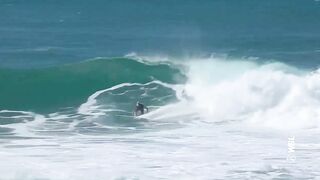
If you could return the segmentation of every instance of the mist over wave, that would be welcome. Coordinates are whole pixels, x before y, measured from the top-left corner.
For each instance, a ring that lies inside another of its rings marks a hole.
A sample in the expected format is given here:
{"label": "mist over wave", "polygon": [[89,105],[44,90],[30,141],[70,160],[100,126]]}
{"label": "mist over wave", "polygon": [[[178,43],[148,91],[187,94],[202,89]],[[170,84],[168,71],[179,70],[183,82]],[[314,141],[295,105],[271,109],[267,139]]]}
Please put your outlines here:
{"label": "mist over wave", "polygon": [[235,120],[240,120],[258,125],[280,129],[311,128],[319,126],[319,112],[320,96],[319,75],[319,71],[311,72],[301,70],[279,63],[261,64],[259,65],[253,62],[247,61],[236,61],[216,60],[204,60],[189,62],[190,69],[188,73],[188,81],[185,88],[188,95],[192,97],[194,106],[198,109],[205,118],[210,121]]}

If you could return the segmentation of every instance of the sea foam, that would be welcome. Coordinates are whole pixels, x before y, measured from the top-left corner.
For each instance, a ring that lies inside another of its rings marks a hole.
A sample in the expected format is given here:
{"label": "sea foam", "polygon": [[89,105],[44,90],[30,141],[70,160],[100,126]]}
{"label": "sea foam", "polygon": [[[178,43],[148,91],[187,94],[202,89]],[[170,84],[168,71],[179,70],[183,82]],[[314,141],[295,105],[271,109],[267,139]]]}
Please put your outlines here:
{"label": "sea foam", "polygon": [[185,86],[185,93],[192,99],[191,108],[196,109],[203,118],[209,121],[240,120],[251,125],[255,125],[279,129],[299,129],[319,127],[320,123],[320,71],[310,72],[299,70],[284,64],[279,63],[259,64],[252,61],[234,60],[209,59],[205,60],[193,60],[188,63],[189,70],[187,73],[189,79]]}

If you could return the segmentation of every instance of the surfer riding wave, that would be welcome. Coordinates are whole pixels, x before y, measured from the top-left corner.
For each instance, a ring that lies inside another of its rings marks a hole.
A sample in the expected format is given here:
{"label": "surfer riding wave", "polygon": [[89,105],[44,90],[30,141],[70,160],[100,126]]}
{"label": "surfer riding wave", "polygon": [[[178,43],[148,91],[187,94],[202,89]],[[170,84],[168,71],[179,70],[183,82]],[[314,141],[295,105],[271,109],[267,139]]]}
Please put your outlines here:
{"label": "surfer riding wave", "polygon": [[148,107],[147,107],[143,104],[138,101],[137,101],[134,113],[135,116],[143,115],[144,113],[149,111]]}

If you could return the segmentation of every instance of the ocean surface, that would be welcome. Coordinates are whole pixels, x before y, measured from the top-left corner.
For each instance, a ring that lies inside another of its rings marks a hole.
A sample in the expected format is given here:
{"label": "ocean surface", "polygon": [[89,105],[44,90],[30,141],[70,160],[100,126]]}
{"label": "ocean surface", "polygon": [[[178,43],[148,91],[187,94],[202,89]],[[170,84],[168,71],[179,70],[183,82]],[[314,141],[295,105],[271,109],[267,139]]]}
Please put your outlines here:
{"label": "ocean surface", "polygon": [[[320,179],[320,25],[320,0],[138,0],[0,0],[0,180],[79,180],[114,179],[118,180],[149,179],[258,179],[265,180]],[[133,110],[137,100],[148,106],[150,112],[138,117],[133,117]]]}

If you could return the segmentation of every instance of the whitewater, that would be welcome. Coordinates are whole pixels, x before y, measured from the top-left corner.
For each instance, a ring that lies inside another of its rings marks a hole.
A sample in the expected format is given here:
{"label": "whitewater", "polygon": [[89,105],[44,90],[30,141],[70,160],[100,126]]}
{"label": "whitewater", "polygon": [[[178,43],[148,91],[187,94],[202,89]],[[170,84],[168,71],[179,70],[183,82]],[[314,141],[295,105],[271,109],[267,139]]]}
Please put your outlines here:
{"label": "whitewater", "polygon": [[[93,73],[99,73],[99,66],[108,63],[117,63],[111,67],[123,69],[123,64],[130,64],[123,73],[139,74],[141,66],[146,69],[142,78],[122,80],[118,79],[116,84],[107,84],[107,88],[102,88],[88,95],[83,102],[73,107],[53,108],[48,104],[49,110],[44,110],[36,105],[29,107],[32,111],[6,109],[0,111],[0,154],[1,158],[0,169],[1,179],[317,179],[320,175],[317,163],[320,159],[319,149],[320,103],[320,72],[316,69],[298,69],[290,65],[274,61],[259,62],[256,58],[246,58],[238,59],[226,57],[189,58],[177,61],[175,59],[143,57],[132,54],[122,58],[100,58],[60,67],[61,72],[68,74],[70,69],[77,77],[86,70],[86,66],[98,68]],[[133,106],[138,99],[150,108],[151,112],[134,119],[132,115]],[[148,69],[163,69],[159,73],[152,71],[148,74]],[[24,77],[28,78],[30,72],[25,72]]]}

